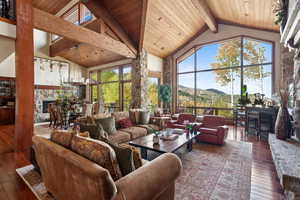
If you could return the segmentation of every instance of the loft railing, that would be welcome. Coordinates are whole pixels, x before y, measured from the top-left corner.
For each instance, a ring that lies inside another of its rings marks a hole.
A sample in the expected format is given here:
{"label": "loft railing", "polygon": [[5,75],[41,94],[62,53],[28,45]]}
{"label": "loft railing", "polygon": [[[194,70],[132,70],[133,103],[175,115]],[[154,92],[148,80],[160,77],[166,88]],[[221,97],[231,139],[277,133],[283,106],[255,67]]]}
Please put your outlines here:
{"label": "loft railing", "polygon": [[0,17],[9,19],[14,20],[15,20],[15,1],[13,0],[0,0]]}

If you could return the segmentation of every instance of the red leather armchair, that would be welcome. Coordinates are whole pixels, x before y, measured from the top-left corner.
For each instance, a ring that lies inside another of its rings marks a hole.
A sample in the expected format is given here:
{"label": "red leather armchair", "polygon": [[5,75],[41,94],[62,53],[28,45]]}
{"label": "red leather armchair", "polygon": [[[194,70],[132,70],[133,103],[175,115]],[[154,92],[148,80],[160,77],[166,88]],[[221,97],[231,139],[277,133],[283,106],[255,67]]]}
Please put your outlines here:
{"label": "red leather armchair", "polygon": [[167,128],[175,128],[184,129],[186,128],[186,124],[184,124],[184,120],[185,121],[191,122],[189,123],[195,122],[196,117],[194,116],[196,115],[190,114],[179,114],[179,116],[177,120],[171,120],[167,122]]}
{"label": "red leather armchair", "polygon": [[228,132],[228,128],[229,127],[225,126],[225,118],[221,116],[219,116],[207,115],[203,117],[203,120],[201,124],[196,126],[195,129],[200,132],[201,132],[201,135],[197,136],[197,139],[201,141],[201,142],[205,142],[214,144],[218,144],[220,145],[224,144],[224,140],[226,139]]}

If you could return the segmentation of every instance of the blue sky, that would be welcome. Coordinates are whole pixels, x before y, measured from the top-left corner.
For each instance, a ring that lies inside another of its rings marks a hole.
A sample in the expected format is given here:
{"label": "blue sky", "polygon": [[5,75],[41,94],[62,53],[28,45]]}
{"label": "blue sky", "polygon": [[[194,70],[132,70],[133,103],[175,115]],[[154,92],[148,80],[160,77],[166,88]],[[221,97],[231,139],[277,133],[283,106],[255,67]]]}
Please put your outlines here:
{"label": "blue sky", "polygon": [[[179,64],[178,72],[186,72],[194,70],[194,61],[196,55],[197,57],[197,70],[210,69],[210,64],[215,62],[215,56],[217,55],[217,51],[220,44],[210,44],[203,47],[197,51],[197,53],[192,55],[180,63]],[[232,93],[231,92],[231,84],[225,85],[223,86],[215,80],[215,73],[211,71],[209,72],[202,72],[197,74],[197,87],[201,89],[207,89],[214,88],[222,91],[228,94]],[[247,84],[249,94],[258,93],[256,92],[261,92],[261,86],[260,81],[254,80],[244,80],[244,83]],[[184,86],[194,88],[194,75],[192,74],[179,75],[179,84]],[[271,85],[272,82],[270,77],[263,79],[263,90],[267,97],[271,97],[271,90],[272,86]],[[260,43],[260,46],[264,46],[266,50],[265,55],[266,59],[265,63],[271,62],[272,58],[272,45],[268,43]],[[240,94],[240,79],[237,75],[234,84],[234,94]],[[269,65],[264,66],[264,71],[271,72],[272,67],[273,66]]]}

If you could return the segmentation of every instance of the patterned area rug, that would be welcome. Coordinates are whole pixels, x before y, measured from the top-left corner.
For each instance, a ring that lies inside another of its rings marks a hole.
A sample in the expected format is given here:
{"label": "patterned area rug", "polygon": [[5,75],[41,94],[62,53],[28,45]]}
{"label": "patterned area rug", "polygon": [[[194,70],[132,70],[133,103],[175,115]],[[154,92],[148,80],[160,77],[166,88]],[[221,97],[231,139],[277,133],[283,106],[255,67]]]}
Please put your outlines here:
{"label": "patterned area rug", "polygon": [[221,146],[218,146],[206,144],[195,144],[192,152],[183,154],[179,154],[183,164],[183,170],[181,175],[177,181],[176,188],[176,200],[245,200],[250,200],[251,184],[252,150],[252,144],[250,143],[227,140],[225,145]]}
{"label": "patterned area rug", "polygon": [[[239,142],[227,140],[225,145],[220,146],[205,144],[195,144],[192,152],[179,152],[178,155],[181,159],[183,164],[183,170],[176,184],[176,200],[241,200],[250,200],[251,182],[252,148],[252,144],[244,142]],[[52,196],[48,194],[40,176],[34,169],[32,165],[17,169],[17,172],[20,176],[30,188],[39,200],[55,200]]]}

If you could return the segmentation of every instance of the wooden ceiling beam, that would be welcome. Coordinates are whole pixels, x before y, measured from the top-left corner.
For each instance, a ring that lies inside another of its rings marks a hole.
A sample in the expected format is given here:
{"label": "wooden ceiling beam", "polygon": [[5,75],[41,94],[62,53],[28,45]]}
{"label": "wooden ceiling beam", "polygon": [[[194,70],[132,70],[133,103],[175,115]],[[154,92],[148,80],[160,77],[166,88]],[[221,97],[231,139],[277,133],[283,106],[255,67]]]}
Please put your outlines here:
{"label": "wooden ceiling beam", "polygon": [[212,32],[217,33],[218,31],[218,26],[216,21],[210,9],[205,0],[192,0],[193,5],[198,9],[203,19],[209,28]]}
{"label": "wooden ceiling beam", "polygon": [[142,14],[141,18],[140,33],[139,48],[140,52],[144,47],[144,43],[145,31],[146,21],[148,10],[148,0],[142,0]]}
{"label": "wooden ceiling beam", "polygon": [[98,48],[106,50],[123,56],[129,58],[135,58],[136,56],[125,44],[119,41],[115,40],[108,36],[96,32],[80,26],[77,26],[61,18],[48,13],[38,9],[34,7],[34,27],[41,30],[61,36],[68,39],[76,42],[88,44]]}
{"label": "wooden ceiling beam", "polygon": [[109,12],[102,4],[100,0],[81,0],[82,3],[98,18],[102,19],[104,22],[106,24],[111,28],[120,39],[122,41],[126,44],[135,55],[137,54],[137,45],[135,44],[124,30],[122,27],[114,18]]}

